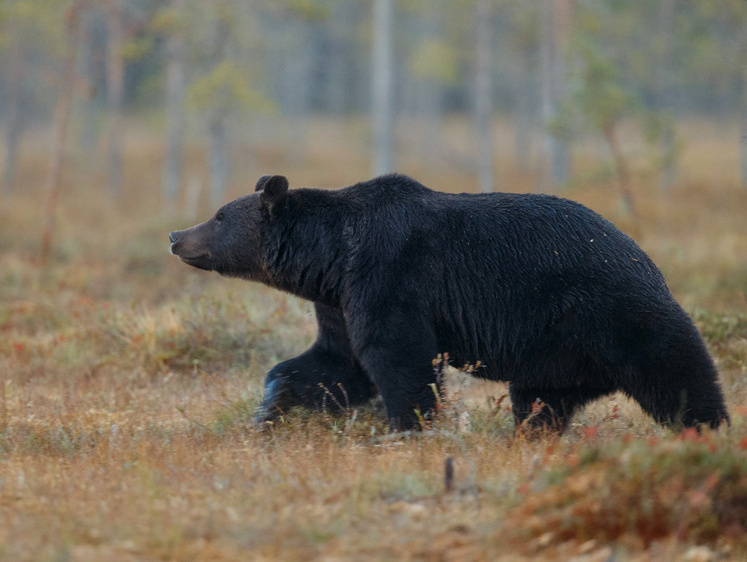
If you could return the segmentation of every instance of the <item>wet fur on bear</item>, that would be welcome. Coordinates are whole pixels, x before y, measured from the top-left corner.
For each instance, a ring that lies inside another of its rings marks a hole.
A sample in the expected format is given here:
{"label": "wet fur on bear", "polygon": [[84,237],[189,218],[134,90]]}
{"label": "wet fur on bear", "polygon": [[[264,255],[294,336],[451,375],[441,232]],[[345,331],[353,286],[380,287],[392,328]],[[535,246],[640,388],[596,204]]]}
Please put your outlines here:
{"label": "wet fur on bear", "polygon": [[[171,233],[172,252],[192,266],[265,284],[315,302],[319,328],[318,339],[308,351],[273,368],[267,376],[265,399],[257,420],[269,419],[277,410],[297,404],[318,409],[324,402],[355,406],[380,392],[393,430],[415,428],[418,412],[427,413],[435,407],[434,385],[439,383],[433,359],[447,352],[455,365],[481,363],[474,374],[485,379],[509,382],[515,420],[562,431],[579,408],[591,400],[619,390],[636,400],[655,420],[663,424],[717,426],[728,419],[716,369],[695,326],[671,294],[659,270],[635,242],[602,217],[579,203],[552,196],[532,194],[450,194],[433,191],[404,175],[388,175],[338,190],[290,189],[284,176],[265,176],[258,181],[255,193],[224,205],[211,220],[187,230]],[[531,414],[539,398],[543,408]]]}

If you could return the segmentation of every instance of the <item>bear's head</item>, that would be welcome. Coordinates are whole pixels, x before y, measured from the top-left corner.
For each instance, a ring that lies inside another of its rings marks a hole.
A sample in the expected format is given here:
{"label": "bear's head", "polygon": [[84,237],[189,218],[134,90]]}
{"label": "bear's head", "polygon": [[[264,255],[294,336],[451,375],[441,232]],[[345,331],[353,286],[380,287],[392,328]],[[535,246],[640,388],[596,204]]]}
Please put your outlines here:
{"label": "bear's head", "polygon": [[203,223],[181,231],[170,232],[171,252],[186,263],[199,269],[216,271],[222,275],[239,277],[264,282],[267,274],[263,246],[263,228],[275,213],[285,205],[288,192],[288,180],[282,176],[262,176],[256,183],[255,193],[235,200],[221,207],[212,218]]}

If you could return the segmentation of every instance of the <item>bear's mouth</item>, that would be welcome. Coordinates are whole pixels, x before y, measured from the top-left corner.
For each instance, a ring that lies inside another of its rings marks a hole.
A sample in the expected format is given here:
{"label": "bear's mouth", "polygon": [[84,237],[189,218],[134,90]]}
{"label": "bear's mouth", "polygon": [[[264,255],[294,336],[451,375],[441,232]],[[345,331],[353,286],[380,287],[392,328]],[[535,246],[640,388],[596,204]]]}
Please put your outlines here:
{"label": "bear's mouth", "polygon": [[205,253],[195,256],[179,256],[182,261],[187,264],[200,269],[209,270],[211,269],[210,264],[210,253]]}

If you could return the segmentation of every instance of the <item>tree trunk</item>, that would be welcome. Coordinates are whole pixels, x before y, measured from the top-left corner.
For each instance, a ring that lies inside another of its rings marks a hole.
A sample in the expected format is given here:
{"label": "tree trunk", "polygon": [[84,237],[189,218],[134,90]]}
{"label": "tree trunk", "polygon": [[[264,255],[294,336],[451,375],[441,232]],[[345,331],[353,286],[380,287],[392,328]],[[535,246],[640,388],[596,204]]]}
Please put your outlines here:
{"label": "tree trunk", "polygon": [[100,86],[101,78],[98,74],[98,54],[102,51],[100,43],[97,39],[96,29],[100,22],[100,12],[89,5],[80,14],[80,65],[82,77],[85,82],[85,93],[81,109],[80,143],[86,153],[91,154],[96,148],[99,133],[98,124],[101,107],[101,98],[103,90]]}
{"label": "tree trunk", "polygon": [[[572,7],[571,0],[555,0],[553,7],[554,17],[555,67],[553,75],[555,98],[555,107],[558,113],[561,109],[562,105],[568,96],[567,69],[566,61],[571,29],[571,13]],[[556,185],[565,185],[569,181],[571,161],[569,139],[561,137],[558,141],[553,157],[553,179]]]}
{"label": "tree trunk", "polygon": [[122,53],[124,38],[122,0],[109,0],[107,8],[108,41],[107,50],[107,108],[108,112],[107,165],[107,189],[111,197],[115,199],[120,199],[122,194],[122,155],[124,80],[124,63]]}
{"label": "tree trunk", "polygon": [[476,9],[476,63],[475,86],[475,115],[477,130],[478,181],[480,191],[485,193],[494,191],[493,146],[492,127],[491,71],[492,53],[492,28],[490,0],[477,0]]}
{"label": "tree trunk", "polygon": [[740,148],[740,177],[742,186],[747,188],[747,21],[742,26],[742,59],[741,63],[742,73],[741,125]]}
{"label": "tree trunk", "polygon": [[542,148],[542,156],[538,172],[538,190],[543,192],[552,190],[552,180],[550,172],[550,166],[556,146],[556,140],[550,129],[551,122],[555,117],[556,110],[552,79],[554,54],[552,0],[544,0],[540,14],[540,80],[541,112],[543,121]]}
{"label": "tree trunk", "polygon": [[60,188],[65,151],[65,143],[74,83],[75,71],[75,55],[77,46],[78,30],[78,12],[81,5],[76,1],[69,9],[66,18],[68,29],[68,41],[67,50],[62,65],[62,73],[59,93],[55,110],[54,123],[54,134],[48,178],[47,197],[42,234],[40,262],[43,268],[48,262]]}
{"label": "tree trunk", "polygon": [[[208,111],[208,141],[210,188],[210,201],[213,206],[218,206],[224,203],[227,188],[229,160],[228,155],[228,136],[227,109],[225,105],[225,95],[220,90],[213,94],[218,103]],[[217,21],[213,30],[211,63],[215,69],[222,63],[226,56],[229,32],[229,27],[226,14],[222,14]]]}
{"label": "tree trunk", "polygon": [[328,58],[328,75],[327,86],[325,90],[326,110],[336,117],[343,116],[350,105],[350,98],[351,94],[349,84],[351,60],[351,45],[350,36],[356,27],[355,16],[355,6],[347,2],[340,2],[334,10],[328,28],[330,39]]}
{"label": "tree trunk", "polygon": [[567,94],[567,87],[565,83],[565,55],[570,31],[571,15],[571,7],[570,0],[545,0],[541,16],[541,40],[540,51],[542,112],[545,128],[543,143],[544,159],[540,180],[541,189],[546,190],[553,186],[567,183],[570,176],[570,152],[567,139],[560,132],[552,130],[561,108],[562,103]]}
{"label": "tree trunk", "polygon": [[740,159],[740,173],[741,185],[747,189],[747,66],[745,66],[742,72],[742,89],[741,112]]}
{"label": "tree trunk", "polygon": [[524,172],[529,171],[531,151],[531,135],[532,119],[530,103],[529,57],[526,46],[522,46],[514,58],[514,71],[515,123],[514,146],[517,167]]}
{"label": "tree trunk", "polygon": [[637,212],[633,195],[631,188],[631,178],[628,164],[617,139],[616,125],[612,124],[603,129],[603,135],[607,143],[614,160],[624,209],[626,214],[630,215],[637,225]]}
{"label": "tree trunk", "polygon": [[23,128],[21,91],[23,79],[23,66],[22,53],[18,38],[12,33],[8,67],[8,76],[6,82],[6,98],[4,108],[6,122],[5,137],[5,153],[2,180],[2,186],[4,194],[10,194],[15,190],[19,149]]}
{"label": "tree trunk", "polygon": [[374,9],[372,89],[373,146],[374,150],[372,169],[373,175],[380,175],[393,171],[393,122],[394,118],[393,99],[393,80],[394,70],[393,47],[393,0],[375,0]]}
{"label": "tree trunk", "polygon": [[213,207],[221,206],[225,201],[225,197],[227,189],[228,173],[228,151],[227,128],[225,113],[222,109],[213,109],[208,125],[209,145],[210,202]]}
{"label": "tree trunk", "polygon": [[[441,77],[429,67],[423,67],[420,72],[413,72],[403,79],[410,81],[406,89],[412,92],[412,112],[418,122],[411,132],[415,136],[407,141],[417,146],[422,157],[429,163],[437,161],[443,156],[442,130],[443,122],[443,82]],[[431,42],[437,42],[443,34],[441,22],[443,18],[443,0],[435,0],[430,3],[427,10],[417,15],[410,28],[410,32],[419,37],[420,41],[424,44]]]}
{"label": "tree trunk", "polygon": [[[181,189],[183,173],[183,158],[185,79],[185,67],[186,47],[182,29],[172,30],[166,42],[166,140],[163,187],[165,204],[167,209],[173,212]],[[184,0],[171,0],[171,9],[183,14],[185,5]]]}
{"label": "tree trunk", "polygon": [[288,25],[290,35],[288,41],[292,46],[290,50],[290,56],[286,60],[284,67],[284,81],[285,85],[283,94],[285,113],[289,118],[284,124],[290,128],[290,135],[297,140],[288,147],[288,155],[293,165],[302,165],[306,157],[306,140],[309,128],[310,101],[313,93],[315,41],[318,37],[316,24],[301,20],[292,22]]}
{"label": "tree trunk", "polygon": [[660,28],[662,33],[663,47],[659,70],[657,74],[660,103],[659,110],[664,118],[664,130],[662,131],[661,146],[663,157],[663,164],[661,180],[661,187],[666,190],[671,188],[676,178],[677,165],[675,151],[675,140],[674,123],[671,118],[673,111],[673,96],[674,92],[673,75],[674,55],[673,57],[675,25],[675,0],[660,0],[659,9]]}

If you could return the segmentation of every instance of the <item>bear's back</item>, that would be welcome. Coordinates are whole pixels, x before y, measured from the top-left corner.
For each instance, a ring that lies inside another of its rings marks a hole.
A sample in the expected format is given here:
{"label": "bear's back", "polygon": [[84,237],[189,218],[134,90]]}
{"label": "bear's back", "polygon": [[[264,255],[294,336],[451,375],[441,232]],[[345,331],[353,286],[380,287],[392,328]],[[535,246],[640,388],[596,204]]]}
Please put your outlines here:
{"label": "bear's back", "polygon": [[416,241],[448,251],[448,256],[470,255],[499,260],[503,264],[514,261],[561,270],[577,266],[588,269],[598,267],[615,266],[624,271],[646,269],[645,274],[661,279],[658,270],[635,242],[602,216],[580,203],[551,195],[504,193],[500,192],[480,194],[437,192],[404,175],[390,174],[332,192],[352,206],[358,233],[369,239],[385,240],[390,249],[400,246],[406,240]]}

